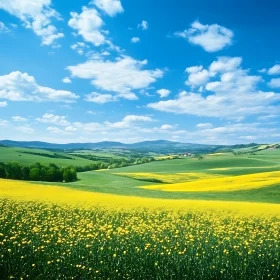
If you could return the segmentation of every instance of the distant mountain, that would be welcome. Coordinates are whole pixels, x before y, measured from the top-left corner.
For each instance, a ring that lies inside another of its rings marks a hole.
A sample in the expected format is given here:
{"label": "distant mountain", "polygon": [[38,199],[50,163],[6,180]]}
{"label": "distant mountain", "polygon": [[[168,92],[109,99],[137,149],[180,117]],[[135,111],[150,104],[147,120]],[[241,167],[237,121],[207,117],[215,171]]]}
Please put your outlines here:
{"label": "distant mountain", "polygon": [[174,142],[163,140],[151,141],[147,141],[136,143],[130,144],[126,144],[118,142],[108,142],[108,141],[93,143],[77,143],[59,144],[36,141],[23,141],[1,140],[0,145],[19,147],[29,148],[50,149],[61,150],[84,149],[103,149],[107,148],[135,150],[141,152],[171,153],[183,153],[187,152],[194,153],[200,153],[215,152],[221,150],[229,151],[234,149],[240,146],[245,147],[251,147],[259,144],[237,145],[232,146],[218,145],[210,145],[202,144],[184,143]]}

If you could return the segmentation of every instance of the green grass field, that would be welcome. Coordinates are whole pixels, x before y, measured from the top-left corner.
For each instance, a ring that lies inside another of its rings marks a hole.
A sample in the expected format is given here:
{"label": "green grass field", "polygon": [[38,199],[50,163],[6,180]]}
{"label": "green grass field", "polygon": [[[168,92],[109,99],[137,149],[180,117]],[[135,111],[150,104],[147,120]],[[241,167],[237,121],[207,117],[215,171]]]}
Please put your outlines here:
{"label": "green grass field", "polygon": [[[133,196],[182,199],[228,200],[241,201],[250,201],[280,203],[280,187],[278,184],[264,188],[249,190],[243,190],[226,192],[205,192],[201,193],[175,192],[166,192],[155,190],[149,190],[140,188],[144,186],[155,185],[155,183],[128,177],[130,173],[147,173],[173,175],[180,173],[195,173],[222,176],[235,176],[280,170],[280,148],[273,150],[263,150],[258,152],[254,155],[247,154],[235,155],[228,153],[205,155],[202,160],[190,157],[179,159],[161,161],[115,169],[79,173],[77,182],[67,184],[63,184],[63,186],[89,191]],[[57,152],[58,155],[71,157],[73,159],[53,158],[39,155],[29,154],[25,152],[54,154],[53,152],[37,149],[29,149],[13,147],[9,148],[4,147],[0,147],[0,162],[5,162],[16,161],[27,164],[38,162],[45,164],[54,163],[60,166],[81,166],[93,163],[93,161],[74,156],[73,154],[61,153]],[[101,157],[112,157],[119,158],[108,150],[104,151],[96,151],[86,150],[73,152],[78,153],[94,154]]]}
{"label": "green grass field", "polygon": [[54,158],[50,158],[45,156],[30,154],[26,154],[29,152],[33,153],[54,154],[54,152],[44,150],[38,149],[33,149],[13,147],[0,147],[0,161],[5,163],[13,161],[28,165],[33,163],[38,162],[45,164],[53,163],[59,166],[82,166],[87,165],[92,163],[92,161],[71,155],[68,155],[64,153],[59,152],[55,152],[58,155],[71,157],[73,159]]}
{"label": "green grass field", "polygon": [[80,173],[78,175],[79,181],[64,185],[72,188],[96,192],[135,196],[160,198],[187,199],[222,200],[280,203],[280,186],[278,184],[264,188],[249,190],[244,190],[225,192],[207,192],[199,193],[177,192],[167,192],[142,189],[141,186],[155,185],[155,183],[134,179],[121,174],[144,172],[160,174],[172,174],[189,172],[225,176],[235,176],[265,172],[280,171],[280,150],[268,150],[262,152],[256,156],[243,155],[235,156],[230,153],[210,156],[205,156],[203,160],[198,160],[193,158],[189,158],[161,161],[115,169]]}

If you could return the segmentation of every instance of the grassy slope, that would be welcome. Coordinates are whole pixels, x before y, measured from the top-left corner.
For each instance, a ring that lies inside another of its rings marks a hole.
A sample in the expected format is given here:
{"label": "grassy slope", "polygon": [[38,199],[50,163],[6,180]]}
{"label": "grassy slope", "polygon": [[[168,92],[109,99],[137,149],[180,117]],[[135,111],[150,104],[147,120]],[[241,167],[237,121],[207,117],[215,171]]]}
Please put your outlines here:
{"label": "grassy slope", "polygon": [[[273,171],[280,170],[280,149],[277,150],[266,150],[259,152],[255,155],[241,155],[235,156],[230,153],[213,156],[205,156],[203,160],[188,158],[173,160],[168,160],[123,168],[94,172],[79,173],[79,181],[69,184],[62,184],[72,188],[107,193],[126,195],[133,195],[147,197],[172,198],[180,199],[184,198],[191,199],[224,200],[251,201],[258,201],[280,203],[280,186],[275,186],[257,190],[217,193],[213,192],[203,193],[174,193],[140,189],[140,186],[155,184],[116,175],[113,173],[134,173],[138,172],[161,173],[200,172],[205,173],[225,175],[240,175],[259,172]],[[52,153],[44,150],[19,148],[10,148],[0,147],[0,161],[5,162],[16,161],[27,164],[35,162],[40,162],[45,164],[54,163],[60,166],[75,165],[84,165],[92,163],[92,161],[73,156],[73,160],[66,159],[52,158],[41,156],[20,153],[26,151],[46,153]],[[226,170],[215,170],[215,168],[229,168]]]}
{"label": "grassy slope", "polygon": [[72,157],[73,159],[50,158],[48,157],[37,155],[22,153],[23,152],[44,153],[53,154],[53,152],[45,151],[47,150],[33,149],[13,147],[5,148],[7,147],[0,147],[0,162],[4,162],[5,163],[9,162],[14,161],[29,165],[35,162],[39,162],[45,164],[53,163],[59,166],[67,166],[72,165],[74,166],[87,165],[92,163],[92,161],[84,159],[63,153],[55,152],[58,154],[60,154],[64,156]]}
{"label": "grassy slope", "polygon": [[[280,203],[280,186],[273,186],[261,189],[220,193],[216,192],[194,193],[179,192],[175,193],[141,189],[137,187],[147,185],[154,184],[125,177],[112,174],[116,173],[143,172],[164,173],[195,172],[202,172],[215,174],[232,175],[239,175],[251,173],[280,170],[280,151],[265,151],[257,156],[235,156],[228,154],[217,156],[208,156],[203,160],[199,161],[191,158],[176,160],[171,160],[140,165],[104,171],[80,173],[78,177],[80,180],[74,183],[67,184],[67,186],[78,189],[107,193],[148,197],[164,198],[185,199],[225,200],[242,201],[250,201]],[[216,168],[230,168],[227,170],[212,170]]]}

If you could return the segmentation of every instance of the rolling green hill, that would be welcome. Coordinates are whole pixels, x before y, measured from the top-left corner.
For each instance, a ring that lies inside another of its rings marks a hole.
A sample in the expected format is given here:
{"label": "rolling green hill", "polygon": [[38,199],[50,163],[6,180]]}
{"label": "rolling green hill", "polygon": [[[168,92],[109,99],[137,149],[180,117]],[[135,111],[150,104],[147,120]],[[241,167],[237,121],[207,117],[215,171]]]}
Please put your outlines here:
{"label": "rolling green hill", "polygon": [[141,188],[143,186],[155,185],[157,183],[139,180],[129,177],[129,173],[146,173],[167,174],[186,173],[190,172],[196,174],[207,174],[215,176],[236,176],[263,172],[280,171],[280,151],[276,150],[266,150],[256,156],[241,155],[235,156],[231,153],[211,155],[204,156],[203,160],[189,158],[161,161],[115,169],[80,173],[78,175],[79,180],[76,182],[62,185],[72,188],[96,192],[135,196],[165,198],[182,199],[228,200],[241,201],[250,201],[280,203],[280,184],[258,189],[220,192],[213,192],[215,191],[201,193],[189,192],[166,192],[155,190],[149,190]]}
{"label": "rolling green hill", "polygon": [[[98,192],[117,194],[149,197],[172,198],[181,199],[185,198],[192,199],[221,200],[260,201],[280,203],[280,187],[278,184],[264,188],[251,190],[244,190],[225,192],[209,192],[199,193],[177,192],[167,192],[156,190],[147,190],[140,187],[158,184],[165,181],[157,180],[157,176],[162,174],[171,175],[181,174],[180,180],[184,181],[183,173],[191,173],[206,176],[235,176],[265,172],[280,171],[280,149],[271,146],[267,147],[262,146],[258,148],[254,147],[255,153],[242,153],[235,155],[231,152],[229,153],[223,153],[205,154],[201,160],[197,158],[191,157],[152,162],[146,164],[136,165],[120,168],[79,173],[77,182],[62,185],[67,187]],[[0,147],[0,162],[6,162],[17,161],[24,164],[31,164],[35,162],[39,162],[45,164],[53,163],[59,166],[85,166],[94,162],[77,156],[80,154],[89,154],[110,159],[111,158],[121,158],[122,153],[130,155],[129,151],[113,149],[102,149],[98,151],[88,150],[77,150],[70,153],[64,152],[56,152],[39,149],[34,149],[14,147]],[[134,173],[149,173],[148,178],[132,178]]]}
{"label": "rolling green hill", "polygon": [[0,147],[0,161],[5,163],[9,162],[14,161],[28,165],[33,163],[38,162],[45,164],[53,163],[59,166],[82,166],[87,165],[92,163],[92,161],[75,156],[60,152],[52,152],[45,150],[37,149],[33,149],[13,147]]}

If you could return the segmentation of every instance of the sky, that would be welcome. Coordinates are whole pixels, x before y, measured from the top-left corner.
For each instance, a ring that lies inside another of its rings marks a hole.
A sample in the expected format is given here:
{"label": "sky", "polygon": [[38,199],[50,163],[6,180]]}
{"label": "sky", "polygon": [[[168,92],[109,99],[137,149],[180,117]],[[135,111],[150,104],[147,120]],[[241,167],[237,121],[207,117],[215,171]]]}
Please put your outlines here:
{"label": "sky", "polygon": [[280,143],[280,2],[276,0],[212,0],[144,0],[140,1],[122,0],[11,0],[0,0],[0,139],[24,141],[45,141],[55,143],[112,141],[131,143],[148,140],[166,140],[188,143],[217,144],[262,143]]}

